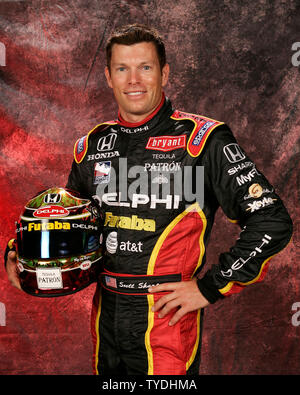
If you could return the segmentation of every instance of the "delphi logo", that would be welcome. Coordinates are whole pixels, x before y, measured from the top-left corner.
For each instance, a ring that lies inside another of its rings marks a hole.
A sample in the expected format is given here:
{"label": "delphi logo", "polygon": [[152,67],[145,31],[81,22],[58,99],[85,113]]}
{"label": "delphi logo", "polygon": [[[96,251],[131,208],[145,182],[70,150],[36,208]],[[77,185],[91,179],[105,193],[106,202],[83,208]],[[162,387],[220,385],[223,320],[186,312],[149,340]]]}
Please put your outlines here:
{"label": "delphi logo", "polygon": [[54,205],[56,206],[49,205],[51,206],[45,206],[38,209],[34,211],[33,216],[37,218],[58,218],[67,216],[69,213],[69,211],[63,207],[62,206]]}

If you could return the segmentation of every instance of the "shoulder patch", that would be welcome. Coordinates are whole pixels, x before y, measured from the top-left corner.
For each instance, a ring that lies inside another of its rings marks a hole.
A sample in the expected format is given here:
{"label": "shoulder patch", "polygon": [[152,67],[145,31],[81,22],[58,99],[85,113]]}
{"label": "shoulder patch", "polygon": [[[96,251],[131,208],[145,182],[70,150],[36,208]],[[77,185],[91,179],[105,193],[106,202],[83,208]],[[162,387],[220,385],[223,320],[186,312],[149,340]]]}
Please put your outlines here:
{"label": "shoulder patch", "polygon": [[85,156],[87,152],[88,148],[88,139],[91,134],[95,132],[98,132],[103,130],[105,126],[117,124],[117,122],[115,121],[109,121],[97,125],[86,135],[82,137],[77,140],[74,146],[74,158],[76,162],[77,163],[81,163]]}
{"label": "shoulder patch", "polygon": [[194,122],[194,127],[188,141],[187,146],[187,150],[189,154],[193,157],[199,156],[203,149],[208,137],[215,128],[220,125],[225,123],[200,115],[193,114],[175,110],[171,117],[173,119],[180,120],[178,119],[186,120],[190,120]]}

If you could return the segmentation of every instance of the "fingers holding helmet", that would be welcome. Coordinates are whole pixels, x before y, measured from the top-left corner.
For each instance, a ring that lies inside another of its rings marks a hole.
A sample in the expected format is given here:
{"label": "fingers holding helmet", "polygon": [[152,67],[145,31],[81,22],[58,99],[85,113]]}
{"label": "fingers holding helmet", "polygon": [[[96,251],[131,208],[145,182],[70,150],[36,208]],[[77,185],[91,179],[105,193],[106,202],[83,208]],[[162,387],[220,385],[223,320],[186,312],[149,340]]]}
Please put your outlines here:
{"label": "fingers holding helmet", "polygon": [[8,252],[6,263],[6,269],[8,278],[11,284],[15,287],[21,290],[20,280],[19,278],[17,266],[17,260],[16,251],[12,250]]}

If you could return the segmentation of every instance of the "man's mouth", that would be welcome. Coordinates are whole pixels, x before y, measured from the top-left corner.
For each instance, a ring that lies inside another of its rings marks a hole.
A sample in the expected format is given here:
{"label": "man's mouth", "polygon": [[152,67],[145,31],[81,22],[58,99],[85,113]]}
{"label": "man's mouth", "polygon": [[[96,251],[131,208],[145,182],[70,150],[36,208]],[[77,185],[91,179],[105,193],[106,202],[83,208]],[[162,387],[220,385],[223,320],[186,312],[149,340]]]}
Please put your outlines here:
{"label": "man's mouth", "polygon": [[133,96],[137,96],[143,94],[147,93],[145,92],[147,91],[136,91],[134,92],[125,92],[126,95]]}

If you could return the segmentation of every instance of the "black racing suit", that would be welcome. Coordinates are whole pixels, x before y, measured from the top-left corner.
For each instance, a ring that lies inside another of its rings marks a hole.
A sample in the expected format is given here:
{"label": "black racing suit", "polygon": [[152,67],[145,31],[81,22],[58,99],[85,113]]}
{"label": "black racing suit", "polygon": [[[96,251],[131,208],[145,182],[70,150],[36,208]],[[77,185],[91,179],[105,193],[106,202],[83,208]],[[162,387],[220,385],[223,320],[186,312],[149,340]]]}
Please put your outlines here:
{"label": "black racing suit", "polygon": [[[262,280],[266,272],[270,257],[282,250],[289,241],[292,231],[291,220],[281,200],[272,187],[245,152],[237,143],[230,130],[225,124],[206,117],[173,110],[170,101],[164,97],[155,112],[140,124],[130,124],[120,119],[99,124],[87,135],[77,141],[74,148],[74,160],[67,187],[92,196],[98,196],[105,211],[105,237],[107,250],[104,262],[104,266],[93,302],[92,329],[94,344],[94,370],[100,374],[174,374],[198,373],[200,358],[202,311],[196,311],[186,314],[175,326],[167,326],[174,311],[161,320],[150,309],[161,295],[147,293],[147,288],[154,284],[176,281],[187,281],[196,276],[199,289],[210,303],[240,291],[248,285]],[[238,222],[242,230],[239,238],[229,252],[221,253],[218,265],[213,265],[203,276],[206,250],[216,211],[220,206],[231,221]]]}

